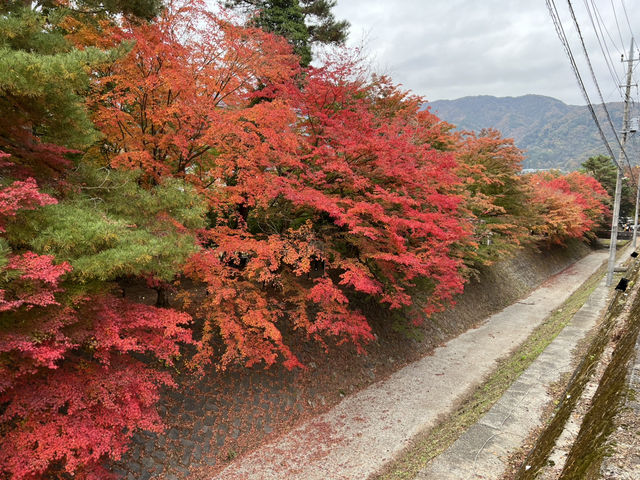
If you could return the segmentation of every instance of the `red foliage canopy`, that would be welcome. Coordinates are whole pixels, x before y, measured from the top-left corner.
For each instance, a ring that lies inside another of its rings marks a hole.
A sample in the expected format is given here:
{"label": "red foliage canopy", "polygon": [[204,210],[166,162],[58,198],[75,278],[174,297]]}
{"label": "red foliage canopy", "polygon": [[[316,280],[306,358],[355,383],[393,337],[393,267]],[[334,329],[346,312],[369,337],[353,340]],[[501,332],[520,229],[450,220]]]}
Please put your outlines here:
{"label": "red foliage canopy", "polygon": [[[179,344],[192,342],[190,331],[184,327],[192,320],[188,314],[136,304],[105,294],[81,296],[67,294],[61,283],[72,267],[67,263],[54,264],[54,257],[29,252],[14,254],[9,244],[8,255],[0,265],[0,424],[3,445],[0,451],[0,476],[16,479],[51,478],[59,469],[86,477],[105,478],[99,466],[104,457],[119,458],[136,429],[159,430],[162,425],[154,407],[160,386],[172,384],[171,377],[148,361],[143,362],[130,354],[170,364],[179,353]],[[39,192],[35,180],[29,179],[23,182],[17,181],[0,190],[0,225],[19,220],[20,211],[56,203],[55,199]],[[7,244],[1,238],[0,253],[7,255]]]}
{"label": "red foliage canopy", "polygon": [[472,217],[475,244],[468,255],[472,263],[487,263],[494,261],[511,252],[529,239],[529,230],[528,226],[531,221],[531,212],[528,207],[530,196],[528,185],[519,174],[522,167],[523,153],[513,144],[513,140],[503,138],[498,130],[488,129],[477,134],[473,132],[463,132],[460,136],[456,151],[459,166],[457,172],[464,182],[463,193],[465,200],[464,205]]}
{"label": "red foliage canopy", "polygon": [[563,176],[556,172],[543,172],[527,176],[533,190],[533,204],[539,220],[532,228],[533,232],[553,243],[560,243],[569,238],[584,238],[596,226],[608,209],[607,204],[608,195],[604,189],[593,177],[577,172],[573,172]]}
{"label": "red foliage canopy", "polygon": [[454,194],[460,181],[455,172],[456,163],[453,155],[436,150],[424,138],[430,135],[431,124],[423,120],[423,114],[419,111],[420,99],[404,96],[392,110],[382,100],[402,93],[389,84],[381,94],[380,85],[369,86],[348,78],[355,66],[348,63],[310,71],[303,89],[291,91],[298,116],[301,167],[283,189],[283,195],[298,208],[315,210],[331,221],[316,220],[319,240],[327,249],[328,267],[340,271],[340,284],[376,297],[393,308],[412,304],[408,290],[418,278],[429,279],[432,285],[431,295],[424,308],[428,315],[438,309],[442,302],[461,290],[460,264],[452,247],[469,234],[457,208],[462,198]]}
{"label": "red foliage canopy", "polygon": [[[326,335],[357,343],[372,338],[368,322],[348,298],[349,293],[372,297],[394,309],[412,305],[410,291],[419,281],[428,293],[423,309],[429,315],[462,289],[461,261],[453,255],[454,245],[469,233],[460,217],[454,156],[434,150],[426,139],[435,136],[427,113],[419,113],[420,100],[406,95],[384,81],[369,87],[353,77],[358,65],[348,62],[336,63],[334,67],[307,71],[303,79],[295,77],[299,65],[284,41],[260,31],[236,26],[209,15],[196,6],[174,9],[154,25],[131,28],[130,36],[138,41],[132,52],[103,78],[103,85],[115,84],[95,100],[96,121],[113,147],[112,166],[143,169],[152,178],[168,174],[187,177],[209,197],[212,225],[202,238],[206,248],[191,259],[185,273],[208,284],[210,294],[203,307],[205,343],[219,333],[227,346],[220,365],[243,359],[271,364],[282,354],[288,367],[298,364],[277,326],[283,321],[319,340]],[[200,359],[210,358],[213,352],[205,348]]]}
{"label": "red foliage canopy", "polygon": [[70,473],[86,473],[98,467],[105,455],[117,460],[125,450],[129,439],[137,429],[160,431],[162,424],[155,409],[160,385],[173,385],[169,374],[131,356],[132,353],[148,355],[170,364],[179,353],[178,342],[191,342],[190,331],[184,328],[191,318],[186,314],[133,303],[107,295],[78,300],[73,305],[61,306],[54,300],[47,298],[48,305],[30,309],[32,305],[11,311],[9,330],[0,334],[0,404],[6,404],[0,416],[0,423],[4,425],[3,448],[0,452],[1,469],[16,479],[28,478],[54,472],[60,467]]}
{"label": "red foliage canopy", "polygon": [[[19,210],[32,210],[40,206],[55,204],[56,200],[51,196],[41,193],[35,180],[28,177],[25,181],[16,181],[7,187],[0,189],[0,233],[4,232],[4,224],[10,217],[14,217]],[[3,159],[0,154],[0,161]]]}
{"label": "red foliage canopy", "polygon": [[130,25],[118,34],[118,38],[136,42],[130,53],[103,72],[91,101],[96,125],[109,139],[110,162],[113,167],[140,169],[156,180],[165,175],[188,176],[195,184],[206,188],[213,180],[209,170],[216,167],[215,153],[205,134],[214,125],[224,129],[233,128],[233,119],[226,118],[228,111],[245,106],[257,88],[288,79],[298,68],[298,62],[285,40],[254,28],[240,27],[207,11],[202,2],[172,2],[161,18],[152,24]]}

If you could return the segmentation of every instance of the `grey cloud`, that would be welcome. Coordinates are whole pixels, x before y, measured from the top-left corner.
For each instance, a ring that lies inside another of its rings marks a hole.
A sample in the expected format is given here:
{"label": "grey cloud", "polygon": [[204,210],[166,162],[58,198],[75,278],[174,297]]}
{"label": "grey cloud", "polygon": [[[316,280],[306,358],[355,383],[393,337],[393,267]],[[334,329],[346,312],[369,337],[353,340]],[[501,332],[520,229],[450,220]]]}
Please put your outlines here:
{"label": "grey cloud", "polygon": [[[429,1],[339,0],[335,14],[352,22],[351,41],[356,43],[368,33],[368,49],[375,62],[398,83],[429,99],[452,98],[468,95],[489,94],[499,96],[512,96],[534,93],[557,97],[568,103],[584,103],[543,0],[433,0]],[[584,8],[578,9],[578,1],[574,3],[600,84],[605,95],[613,91],[612,100],[619,99],[603,59]],[[561,9],[562,18],[584,76],[589,76],[567,12]],[[607,20],[607,27],[614,37],[618,35],[609,2],[596,2]],[[640,9],[627,7],[632,27],[640,27]],[[622,70],[616,49],[612,48],[615,66],[620,74]],[[630,36],[626,23],[620,23],[622,34],[627,42]],[[615,0],[619,23],[622,13],[621,0]]]}

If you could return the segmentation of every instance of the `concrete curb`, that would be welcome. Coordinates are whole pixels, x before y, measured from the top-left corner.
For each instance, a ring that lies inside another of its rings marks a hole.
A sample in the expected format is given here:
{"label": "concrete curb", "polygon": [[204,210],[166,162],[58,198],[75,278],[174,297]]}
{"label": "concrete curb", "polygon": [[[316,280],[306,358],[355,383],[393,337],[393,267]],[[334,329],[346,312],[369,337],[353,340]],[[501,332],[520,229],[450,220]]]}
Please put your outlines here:
{"label": "concrete curb", "polygon": [[618,429],[609,440],[615,447],[610,457],[605,458],[602,464],[600,472],[602,479],[631,480],[640,478],[640,453],[638,447],[640,443],[640,337],[636,341],[635,348],[636,352],[634,361],[630,364],[627,382],[630,393],[627,398],[622,412],[618,413]]}

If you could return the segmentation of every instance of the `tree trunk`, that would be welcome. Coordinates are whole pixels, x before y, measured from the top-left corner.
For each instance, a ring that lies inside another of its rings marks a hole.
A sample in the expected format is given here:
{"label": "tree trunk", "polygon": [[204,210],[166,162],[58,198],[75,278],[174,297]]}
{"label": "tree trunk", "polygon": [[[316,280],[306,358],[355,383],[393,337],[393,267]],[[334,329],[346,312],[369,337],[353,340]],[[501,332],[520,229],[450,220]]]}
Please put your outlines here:
{"label": "tree trunk", "polygon": [[157,294],[156,307],[165,308],[169,307],[169,303],[168,290],[165,286],[155,287]]}

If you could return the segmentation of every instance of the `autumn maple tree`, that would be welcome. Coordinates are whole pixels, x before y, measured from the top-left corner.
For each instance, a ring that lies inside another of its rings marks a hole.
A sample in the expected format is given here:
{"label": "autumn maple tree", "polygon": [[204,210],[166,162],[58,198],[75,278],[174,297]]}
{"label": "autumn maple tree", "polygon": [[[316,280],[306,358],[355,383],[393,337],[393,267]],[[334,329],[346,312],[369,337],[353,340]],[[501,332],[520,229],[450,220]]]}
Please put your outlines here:
{"label": "autumn maple tree", "polygon": [[[420,282],[429,295],[422,308],[429,314],[462,289],[461,261],[451,254],[457,241],[468,234],[457,212],[460,198],[455,192],[454,155],[438,152],[419,138],[427,135],[414,120],[419,114],[419,101],[405,99],[399,114],[384,110],[373,88],[354,78],[355,64],[347,62],[332,68],[310,69],[301,81],[296,61],[287,44],[260,30],[224,23],[193,6],[171,9],[154,26],[131,26],[130,36],[138,40],[130,54],[111,68],[101,81],[106,86],[95,103],[95,120],[109,140],[108,157],[113,168],[141,168],[153,181],[170,174],[190,181],[208,198],[210,226],[202,235],[203,249],[188,262],[185,273],[208,284],[210,293],[201,313],[205,318],[203,349],[219,333],[227,346],[220,365],[246,358],[249,365],[257,362],[274,363],[281,354],[289,367],[298,363],[277,326],[283,321],[321,341],[326,336],[358,343],[371,338],[370,326],[349,298],[350,293],[369,296],[394,309],[412,305],[410,290]],[[179,35],[181,25],[191,34]],[[201,22],[190,21],[196,13]]]}
{"label": "autumn maple tree", "polygon": [[[581,166],[580,171],[596,179],[608,193],[610,211],[614,207],[612,202],[615,195],[617,167],[609,156],[597,155],[588,158]],[[634,178],[636,174],[628,174],[631,172],[625,172],[621,180],[621,194],[620,217],[632,216],[635,208],[635,192],[630,183],[630,178]],[[607,223],[611,223],[610,218]]]}
{"label": "autumn maple tree", "polygon": [[464,180],[463,193],[465,197],[465,206],[472,216],[474,245],[469,255],[470,263],[486,263],[494,261],[518,248],[530,238],[529,230],[532,214],[529,205],[531,198],[529,186],[520,175],[523,153],[514,145],[512,139],[503,139],[498,131],[490,129],[478,133],[466,132],[462,134],[455,148],[459,165],[457,173]]}
{"label": "autumn maple tree", "polygon": [[94,88],[91,104],[94,122],[108,139],[102,150],[112,168],[141,169],[153,183],[167,176],[185,177],[205,192],[217,181],[217,154],[213,130],[230,137],[242,135],[243,124],[237,122],[242,108],[246,107],[259,88],[288,79],[298,70],[297,62],[285,41],[256,28],[239,27],[207,11],[201,1],[171,5],[157,21],[151,24],[127,24],[119,36],[134,44],[132,50],[120,60],[106,66]]}
{"label": "autumn maple tree", "polygon": [[596,227],[608,210],[607,203],[608,195],[604,189],[593,177],[577,172],[564,175],[552,171],[530,174],[527,178],[533,190],[533,204],[538,220],[531,227],[533,233],[547,242],[561,244],[569,238],[585,238],[592,234],[592,229]]}

